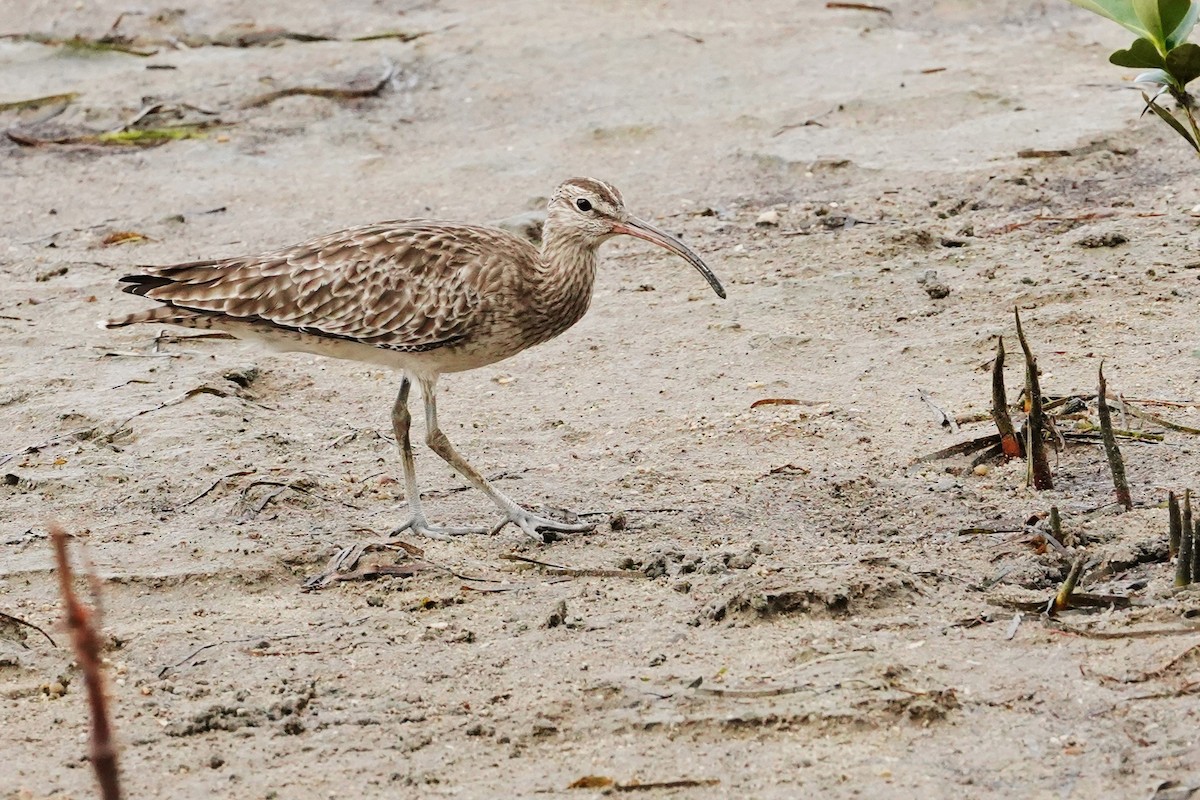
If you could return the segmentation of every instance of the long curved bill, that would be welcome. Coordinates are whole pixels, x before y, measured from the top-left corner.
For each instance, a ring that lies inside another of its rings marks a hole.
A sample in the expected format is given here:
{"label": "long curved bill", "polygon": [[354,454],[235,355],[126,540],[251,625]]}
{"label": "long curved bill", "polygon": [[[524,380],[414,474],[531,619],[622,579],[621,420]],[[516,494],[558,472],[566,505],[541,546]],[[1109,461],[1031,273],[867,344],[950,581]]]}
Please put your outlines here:
{"label": "long curved bill", "polygon": [[656,244],[676,254],[687,261],[701,273],[718,296],[725,300],[726,293],[719,280],[698,255],[680,241],[654,226],[642,220],[632,217],[613,226],[613,233],[630,235]]}

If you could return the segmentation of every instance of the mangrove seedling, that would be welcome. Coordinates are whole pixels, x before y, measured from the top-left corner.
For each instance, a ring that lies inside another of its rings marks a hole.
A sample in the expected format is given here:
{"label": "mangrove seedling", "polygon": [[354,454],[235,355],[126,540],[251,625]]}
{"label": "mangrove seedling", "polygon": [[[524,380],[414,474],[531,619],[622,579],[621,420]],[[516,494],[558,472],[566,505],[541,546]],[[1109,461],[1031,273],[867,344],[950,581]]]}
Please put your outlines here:
{"label": "mangrove seedling", "polygon": [[[1192,0],[1069,0],[1074,4],[1110,19],[1135,34],[1138,38],[1126,49],[1118,50],[1110,55],[1109,62],[1122,67],[1146,70],[1135,77],[1134,82],[1152,87],[1151,92],[1141,92],[1146,104],[1143,112],[1152,111],[1186,141],[1200,156],[1200,129],[1197,125],[1195,100],[1186,89],[1187,85],[1200,75],[1200,45],[1187,42],[1200,14],[1200,5]],[[1158,103],[1164,94],[1169,95],[1179,107],[1175,113]]]}

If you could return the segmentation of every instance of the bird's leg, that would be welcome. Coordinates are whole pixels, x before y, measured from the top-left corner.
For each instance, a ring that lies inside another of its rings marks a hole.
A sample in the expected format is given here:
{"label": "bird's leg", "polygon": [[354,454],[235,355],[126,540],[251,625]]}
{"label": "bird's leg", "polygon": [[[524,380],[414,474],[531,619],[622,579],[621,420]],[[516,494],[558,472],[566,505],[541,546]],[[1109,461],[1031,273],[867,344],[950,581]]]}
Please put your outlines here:
{"label": "bird's leg", "polygon": [[494,487],[457,452],[438,424],[436,402],[436,379],[420,378],[425,409],[428,446],[471,483],[487,495],[505,514],[505,518],[490,531],[495,534],[505,525],[511,523],[516,525],[535,541],[545,542],[540,530],[549,530],[561,532],[580,532],[593,530],[595,525],[586,523],[567,523],[536,515],[525,509]]}
{"label": "bird's leg", "polygon": [[406,374],[402,380],[392,414],[394,432],[401,451],[405,483],[406,496],[413,515],[406,523],[392,531],[390,535],[394,537],[407,530],[411,530],[415,533],[439,540],[447,540],[452,536],[487,532],[486,528],[470,528],[436,527],[430,526],[424,515],[416,479],[414,458],[410,438],[411,415],[407,403],[411,385],[410,378]]}

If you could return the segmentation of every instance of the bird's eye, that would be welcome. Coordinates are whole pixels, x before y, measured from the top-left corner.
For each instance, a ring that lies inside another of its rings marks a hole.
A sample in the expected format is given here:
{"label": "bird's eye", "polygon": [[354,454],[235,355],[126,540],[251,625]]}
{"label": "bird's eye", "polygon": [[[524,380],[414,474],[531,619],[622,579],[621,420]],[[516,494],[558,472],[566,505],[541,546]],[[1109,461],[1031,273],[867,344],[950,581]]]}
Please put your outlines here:
{"label": "bird's eye", "polygon": [[575,204],[578,209],[583,212],[591,211],[593,207],[589,200],[585,198],[578,198]]}

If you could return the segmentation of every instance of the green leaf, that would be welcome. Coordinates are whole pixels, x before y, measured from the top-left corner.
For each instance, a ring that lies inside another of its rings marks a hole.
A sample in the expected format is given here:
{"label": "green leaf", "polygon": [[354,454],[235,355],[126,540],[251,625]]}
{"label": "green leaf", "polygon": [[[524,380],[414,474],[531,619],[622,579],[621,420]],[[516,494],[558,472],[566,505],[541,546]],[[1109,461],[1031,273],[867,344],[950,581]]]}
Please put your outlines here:
{"label": "green leaf", "polygon": [[1200,154],[1200,146],[1183,124],[1165,109],[1157,104],[1155,101],[1144,93],[1142,95],[1147,105],[1147,109],[1151,110],[1165,122],[1169,125]]}
{"label": "green leaf", "polygon": [[1186,12],[1174,29],[1170,29],[1166,41],[1168,50],[1175,48],[1187,40],[1197,22],[1198,17],[1200,17],[1200,4],[1189,0]]}
{"label": "green leaf", "polygon": [[1138,36],[1151,42],[1164,57],[1169,50],[1187,40],[1200,15],[1200,5],[1192,0],[1069,0],[1074,4],[1112,20]]}
{"label": "green leaf", "polygon": [[1164,53],[1179,43],[1185,41],[1196,21],[1197,10],[1191,0],[1132,0],[1138,18],[1150,33],[1150,38]]}
{"label": "green leaf", "polygon": [[1134,78],[1132,83],[1137,84],[1147,83],[1162,86],[1169,86],[1173,85],[1173,78],[1165,71],[1161,69],[1155,69],[1141,73]]}
{"label": "green leaf", "polygon": [[1138,38],[1127,50],[1119,50],[1111,54],[1109,59],[1111,63],[1122,67],[1137,68],[1168,69],[1166,62],[1153,43],[1144,38]]}
{"label": "green leaf", "polygon": [[1192,43],[1185,43],[1175,48],[1168,53],[1166,60],[1166,68],[1182,88],[1189,82],[1200,76],[1200,45]]}
{"label": "green leaf", "polygon": [[1148,38],[1152,35],[1142,22],[1134,8],[1134,0],[1069,0],[1074,4],[1105,17],[1119,24],[1135,34],[1140,38]]}

